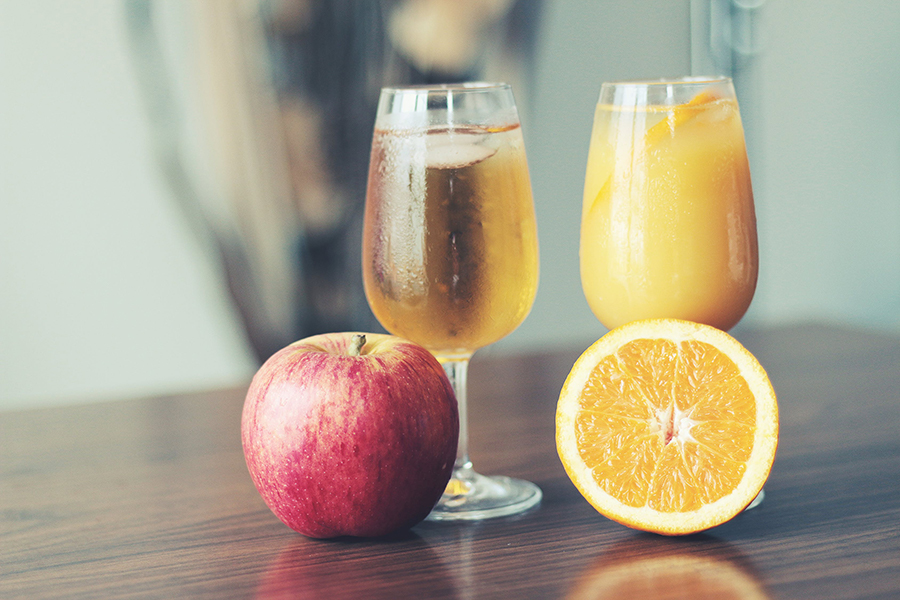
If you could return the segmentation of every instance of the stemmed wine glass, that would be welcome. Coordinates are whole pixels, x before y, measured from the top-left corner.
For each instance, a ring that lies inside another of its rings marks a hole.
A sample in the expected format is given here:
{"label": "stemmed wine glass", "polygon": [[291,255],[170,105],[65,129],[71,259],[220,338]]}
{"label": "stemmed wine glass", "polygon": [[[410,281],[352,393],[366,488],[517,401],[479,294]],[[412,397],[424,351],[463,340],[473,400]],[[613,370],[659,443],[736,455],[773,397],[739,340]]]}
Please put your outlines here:
{"label": "stemmed wine glass", "polygon": [[754,295],[759,270],[756,222],[749,167],[741,118],[731,79],[720,77],[603,83],[595,114],[585,181],[581,228],[580,263],[583,291],[595,316],[610,329],[634,320],[650,318],[679,318],[729,330],[743,317]]}
{"label": "stemmed wine glass", "polygon": [[517,513],[538,504],[542,491],[532,483],[503,476],[487,477],[474,472],[468,453],[466,378],[468,362],[475,351],[508,335],[523,321],[533,304],[538,280],[538,244],[531,188],[520,124],[512,91],[508,84],[479,83],[384,88],[380,95],[373,138],[365,213],[363,245],[363,272],[366,297],[377,319],[388,331],[427,347],[444,366],[456,393],[461,420],[458,452],[452,479],[429,518],[433,520],[480,519]]}

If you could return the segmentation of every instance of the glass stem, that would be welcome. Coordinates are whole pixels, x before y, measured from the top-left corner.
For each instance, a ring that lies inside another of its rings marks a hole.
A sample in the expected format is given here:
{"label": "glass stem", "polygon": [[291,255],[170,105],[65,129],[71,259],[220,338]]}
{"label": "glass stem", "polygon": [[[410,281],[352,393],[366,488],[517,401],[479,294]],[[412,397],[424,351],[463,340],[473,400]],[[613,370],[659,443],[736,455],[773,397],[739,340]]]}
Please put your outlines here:
{"label": "glass stem", "polygon": [[458,359],[443,361],[443,367],[449,379],[455,393],[458,405],[460,430],[454,473],[454,477],[460,478],[463,473],[471,470],[472,465],[469,458],[468,449],[467,389],[467,372],[469,359]]}

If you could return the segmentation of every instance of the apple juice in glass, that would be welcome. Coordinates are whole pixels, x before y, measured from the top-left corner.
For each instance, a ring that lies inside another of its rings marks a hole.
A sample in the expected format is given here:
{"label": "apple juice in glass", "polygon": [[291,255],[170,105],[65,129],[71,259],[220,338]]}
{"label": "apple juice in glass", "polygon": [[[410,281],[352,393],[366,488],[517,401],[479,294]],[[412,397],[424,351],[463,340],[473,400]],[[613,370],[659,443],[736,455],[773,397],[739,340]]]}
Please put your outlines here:
{"label": "apple juice in glass", "polygon": [[541,500],[541,490],[529,482],[502,476],[488,477],[475,473],[468,455],[466,377],[468,362],[474,352],[510,334],[525,318],[533,304],[538,282],[538,250],[534,208],[522,134],[511,89],[507,84],[473,83],[382,89],[373,138],[366,203],[363,246],[363,273],[366,297],[377,319],[388,331],[426,347],[439,359],[453,384],[460,410],[460,440],[454,473],[446,491],[429,518],[433,520],[480,519],[517,513],[536,505]]}

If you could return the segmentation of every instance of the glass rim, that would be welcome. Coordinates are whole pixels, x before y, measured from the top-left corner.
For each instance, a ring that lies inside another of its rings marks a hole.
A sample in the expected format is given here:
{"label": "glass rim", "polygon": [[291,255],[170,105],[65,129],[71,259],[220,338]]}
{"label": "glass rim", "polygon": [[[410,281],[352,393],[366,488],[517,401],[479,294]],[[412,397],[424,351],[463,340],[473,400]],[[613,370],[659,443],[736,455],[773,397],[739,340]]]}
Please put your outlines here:
{"label": "glass rim", "polygon": [[510,84],[503,82],[479,81],[468,81],[466,82],[431,84],[402,85],[394,86],[385,86],[381,88],[381,93],[391,93],[396,94],[411,93],[434,92],[438,93],[445,92],[471,92],[507,90],[511,88]]}
{"label": "glass rim", "polygon": [[686,76],[679,77],[652,79],[645,79],[623,80],[603,82],[602,86],[645,86],[649,87],[679,85],[706,85],[731,82],[732,78],[728,76]]}

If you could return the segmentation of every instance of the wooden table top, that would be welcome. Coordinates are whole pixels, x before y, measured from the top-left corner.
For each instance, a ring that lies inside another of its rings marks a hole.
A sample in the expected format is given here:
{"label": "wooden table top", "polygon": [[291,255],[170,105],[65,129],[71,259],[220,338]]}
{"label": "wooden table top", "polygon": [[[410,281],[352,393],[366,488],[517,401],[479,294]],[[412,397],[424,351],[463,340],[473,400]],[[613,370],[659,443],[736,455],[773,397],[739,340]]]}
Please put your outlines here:
{"label": "wooden table top", "polygon": [[254,488],[244,465],[239,432],[244,389],[16,412],[0,413],[0,598],[754,598],[900,598],[900,338],[852,329],[813,325],[744,332],[738,336],[767,368],[780,399],[781,442],[763,505],[703,534],[672,539],[627,529],[596,514],[568,480],[554,450],[554,414],[558,391],[581,348],[566,352],[473,360],[470,375],[471,453],[478,471],[525,477],[540,485],[545,495],[541,506],[527,514],[470,524],[423,523],[397,538],[373,540],[310,540],[288,529],[269,512]]}

